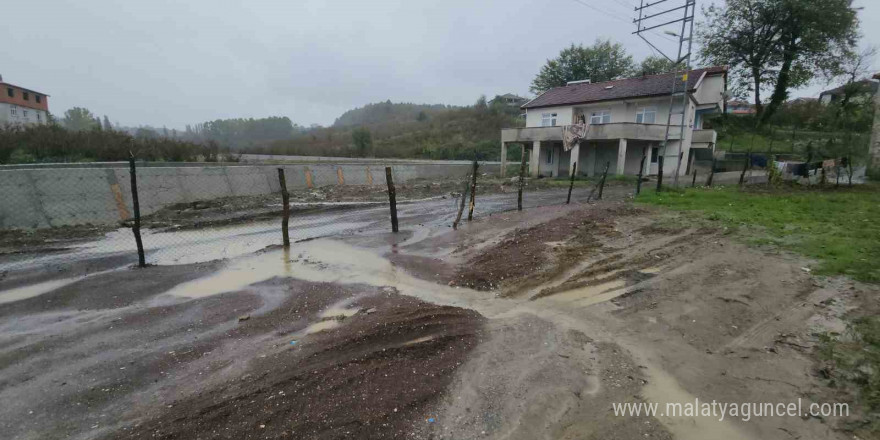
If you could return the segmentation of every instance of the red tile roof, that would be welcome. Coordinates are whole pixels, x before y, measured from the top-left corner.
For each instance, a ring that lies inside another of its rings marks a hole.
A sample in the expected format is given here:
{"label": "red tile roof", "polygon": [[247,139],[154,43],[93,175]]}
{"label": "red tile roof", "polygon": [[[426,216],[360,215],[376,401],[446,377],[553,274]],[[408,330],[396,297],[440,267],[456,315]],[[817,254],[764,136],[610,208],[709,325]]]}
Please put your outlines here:
{"label": "red tile roof", "polygon": [[[671,91],[673,77],[675,73],[662,74],[636,77],[597,83],[583,83],[554,88],[547,91],[521,107],[525,109],[605,101],[629,98],[669,95]],[[691,70],[688,76],[688,91],[694,91],[697,83],[704,73],[711,75],[724,74],[728,69],[724,66],[717,66]]]}

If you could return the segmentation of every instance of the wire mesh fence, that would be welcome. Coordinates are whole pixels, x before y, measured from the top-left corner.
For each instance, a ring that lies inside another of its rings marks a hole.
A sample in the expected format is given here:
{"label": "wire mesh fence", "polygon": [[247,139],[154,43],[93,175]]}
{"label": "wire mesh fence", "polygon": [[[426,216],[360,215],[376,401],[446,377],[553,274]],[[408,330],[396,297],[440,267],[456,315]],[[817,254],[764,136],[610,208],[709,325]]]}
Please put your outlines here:
{"label": "wire mesh fence", "polygon": [[[278,166],[219,166],[201,167],[136,165],[135,170],[137,192],[133,191],[131,170],[124,163],[106,167],[32,168],[0,171],[0,191],[4,196],[0,208],[0,274],[24,268],[62,266],[67,263],[102,259],[124,266],[138,263],[138,247],[135,237],[135,193],[140,215],[139,230],[146,264],[183,264],[234,257],[283,243],[282,225],[284,208]],[[391,228],[388,187],[384,167],[361,165],[284,165],[290,213],[287,231],[292,242],[319,237],[390,232]],[[452,227],[463,195],[468,196],[462,222],[466,222],[472,208],[474,218],[517,208],[517,178],[495,179],[496,170],[481,165],[477,175],[476,203],[470,208],[471,167],[413,172],[405,165],[396,165],[391,169],[397,192],[397,214],[401,229],[405,234],[420,226]],[[551,195],[525,196],[525,208],[566,202],[562,191]]]}

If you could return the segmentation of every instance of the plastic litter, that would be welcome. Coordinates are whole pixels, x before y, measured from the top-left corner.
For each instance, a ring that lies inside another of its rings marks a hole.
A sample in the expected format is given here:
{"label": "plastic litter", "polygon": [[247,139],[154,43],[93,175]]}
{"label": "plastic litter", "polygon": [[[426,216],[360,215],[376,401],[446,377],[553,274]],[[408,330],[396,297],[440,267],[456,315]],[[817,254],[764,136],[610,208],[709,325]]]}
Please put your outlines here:
{"label": "plastic litter", "polygon": [[298,341],[296,340],[292,340],[291,342],[290,340],[290,345],[297,345]]}
{"label": "plastic litter", "polygon": [[435,421],[435,419],[433,418],[428,418],[427,421],[429,423],[434,423]]}

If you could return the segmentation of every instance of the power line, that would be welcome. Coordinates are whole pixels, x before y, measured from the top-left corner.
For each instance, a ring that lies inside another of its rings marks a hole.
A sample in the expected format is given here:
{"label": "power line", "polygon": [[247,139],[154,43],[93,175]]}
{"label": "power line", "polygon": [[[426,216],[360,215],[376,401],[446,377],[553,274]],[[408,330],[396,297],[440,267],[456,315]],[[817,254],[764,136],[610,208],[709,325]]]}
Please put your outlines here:
{"label": "power line", "polygon": [[628,19],[616,14],[609,11],[603,10],[597,7],[584,2],[580,0],[571,0],[573,1],[601,13],[625,23],[631,24]]}
{"label": "power line", "polygon": [[[577,3],[601,13],[609,17],[630,25],[632,24],[632,17],[624,17],[611,11],[604,10],[580,0],[571,0]],[[654,31],[650,31],[651,33],[660,38],[670,42],[677,43],[677,42],[659,33]]]}

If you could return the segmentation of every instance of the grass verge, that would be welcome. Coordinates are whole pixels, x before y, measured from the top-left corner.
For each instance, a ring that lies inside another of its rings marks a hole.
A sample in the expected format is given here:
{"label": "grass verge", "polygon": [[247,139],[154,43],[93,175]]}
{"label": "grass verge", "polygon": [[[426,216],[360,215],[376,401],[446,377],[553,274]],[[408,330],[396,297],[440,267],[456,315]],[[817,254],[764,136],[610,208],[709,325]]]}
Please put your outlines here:
{"label": "grass verge", "polygon": [[864,409],[864,417],[856,421],[851,428],[861,436],[869,433],[875,435],[880,434],[880,361],[880,318],[873,316],[864,316],[851,321],[843,335],[826,333],[820,335],[819,356],[827,364],[821,371],[830,381],[830,385],[846,392],[855,389],[853,400],[857,401]]}
{"label": "grass verge", "polygon": [[652,191],[645,191],[635,200],[640,203],[662,206],[673,210],[698,212],[702,219],[739,231],[747,241],[755,244],[776,246],[802,254],[819,262],[813,273],[828,275],[844,274],[863,282],[880,283],[880,186],[873,184],[850,188],[818,190],[787,187],[782,189],[741,191],[733,187],[698,188],[657,193]]}

